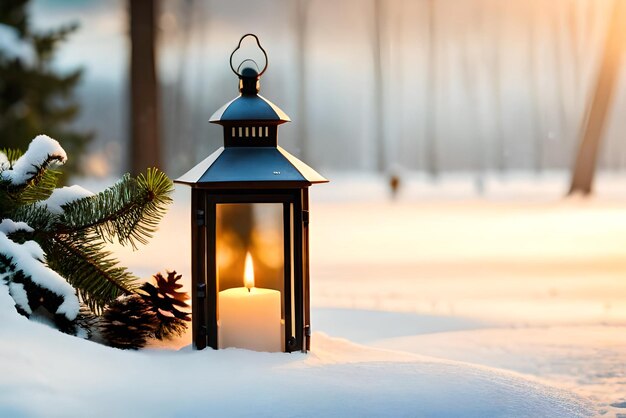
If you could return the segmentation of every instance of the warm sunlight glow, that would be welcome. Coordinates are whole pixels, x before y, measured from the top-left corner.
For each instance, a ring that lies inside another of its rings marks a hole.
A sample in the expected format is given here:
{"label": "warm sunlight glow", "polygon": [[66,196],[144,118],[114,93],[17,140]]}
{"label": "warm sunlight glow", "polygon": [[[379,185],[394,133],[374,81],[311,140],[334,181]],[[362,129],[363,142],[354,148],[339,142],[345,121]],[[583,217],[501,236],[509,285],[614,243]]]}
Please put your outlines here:
{"label": "warm sunlight glow", "polygon": [[244,284],[246,288],[250,291],[254,286],[254,270],[252,258],[250,253],[248,252],[246,255],[244,271]]}

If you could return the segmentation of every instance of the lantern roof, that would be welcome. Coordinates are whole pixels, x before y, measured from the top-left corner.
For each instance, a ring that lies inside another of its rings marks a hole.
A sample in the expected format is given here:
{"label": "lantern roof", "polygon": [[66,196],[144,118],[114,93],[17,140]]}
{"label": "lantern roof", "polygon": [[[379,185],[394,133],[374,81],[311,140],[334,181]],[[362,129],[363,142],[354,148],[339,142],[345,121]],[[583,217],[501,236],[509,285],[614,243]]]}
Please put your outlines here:
{"label": "lantern roof", "polygon": [[182,176],[175,180],[176,183],[205,185],[222,184],[234,186],[238,184],[263,183],[269,183],[278,186],[282,183],[287,183],[299,186],[308,186],[312,184],[329,182],[313,169],[279,146],[275,147],[221,147]]}
{"label": "lantern roof", "polygon": [[280,124],[291,121],[288,115],[276,105],[262,96],[257,94],[243,94],[232,100],[223,106],[212,115],[209,121],[212,123],[223,124],[246,121],[255,122],[268,122],[274,124]]}
{"label": "lantern roof", "polygon": [[[231,68],[239,79],[240,96],[223,106],[210,118],[210,122],[223,125],[224,145],[174,182],[207,188],[216,187],[307,187],[312,184],[329,182],[307,165],[277,145],[277,137],[278,125],[291,120],[278,106],[258,94],[260,86],[259,79],[267,68],[267,55],[254,34],[247,34],[242,37],[237,48],[231,55]],[[261,71],[253,60],[247,59],[235,69],[233,62],[233,56],[240,47],[243,40],[249,36],[254,37],[265,58],[265,65]]]}

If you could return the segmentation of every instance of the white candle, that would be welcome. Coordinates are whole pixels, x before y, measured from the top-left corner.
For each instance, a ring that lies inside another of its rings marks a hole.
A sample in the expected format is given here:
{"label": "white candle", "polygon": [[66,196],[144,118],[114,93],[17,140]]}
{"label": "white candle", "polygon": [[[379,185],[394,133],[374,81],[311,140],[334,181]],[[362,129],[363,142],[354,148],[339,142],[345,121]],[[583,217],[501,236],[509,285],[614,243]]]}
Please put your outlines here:
{"label": "white candle", "polygon": [[281,331],[281,296],[279,291],[254,287],[254,275],[251,255],[248,253],[246,257],[244,276],[245,287],[227,289],[219,293],[219,348],[233,347],[272,352],[283,351]]}

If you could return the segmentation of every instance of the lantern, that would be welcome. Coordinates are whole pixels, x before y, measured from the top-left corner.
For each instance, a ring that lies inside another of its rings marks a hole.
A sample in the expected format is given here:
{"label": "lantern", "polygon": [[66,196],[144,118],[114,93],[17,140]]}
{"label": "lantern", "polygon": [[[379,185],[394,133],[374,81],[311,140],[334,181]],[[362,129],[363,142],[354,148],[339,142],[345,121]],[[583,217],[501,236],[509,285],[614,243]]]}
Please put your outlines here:
{"label": "lantern", "polygon": [[[264,351],[307,351],[310,346],[309,263],[309,211],[308,188],[311,184],[328,182],[324,177],[277,145],[278,126],[291,120],[282,110],[258,94],[260,78],[267,68],[267,55],[254,34],[247,34],[242,37],[230,59],[231,68],[239,78],[239,96],[214,113],[209,122],[223,125],[224,145],[181,177],[175,182],[191,186],[192,262],[192,326],[194,347],[198,349],[236,347]],[[233,56],[247,36],[253,37],[265,58],[264,68],[260,71],[253,60],[245,60],[237,69],[233,65]]]}

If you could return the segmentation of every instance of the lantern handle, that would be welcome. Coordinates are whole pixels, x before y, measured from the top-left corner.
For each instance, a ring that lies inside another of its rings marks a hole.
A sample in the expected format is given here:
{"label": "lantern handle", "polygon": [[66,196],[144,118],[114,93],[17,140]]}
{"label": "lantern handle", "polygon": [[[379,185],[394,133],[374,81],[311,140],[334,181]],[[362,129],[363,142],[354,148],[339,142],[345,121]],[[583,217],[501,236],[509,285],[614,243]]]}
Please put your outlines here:
{"label": "lantern handle", "polygon": [[257,70],[257,75],[259,71],[259,67],[257,63],[252,59],[249,58],[242,61],[237,68],[237,72],[235,73],[239,74],[239,71],[243,65],[247,62],[253,63],[255,66]]}
{"label": "lantern handle", "polygon": [[[261,77],[266,70],[268,66],[268,59],[267,54],[264,48],[262,47],[258,38],[255,34],[249,33],[242,36],[237,46],[233,51],[230,56],[230,65],[231,69],[237,76],[241,78],[242,76],[238,71],[238,70],[244,62],[249,59],[244,60],[238,67],[236,70],[233,64],[233,58],[236,51],[239,50],[243,41],[246,37],[250,36],[254,37],[259,48],[263,53],[265,60],[265,65],[259,73],[257,77]],[[258,69],[258,64],[257,67]]]}

